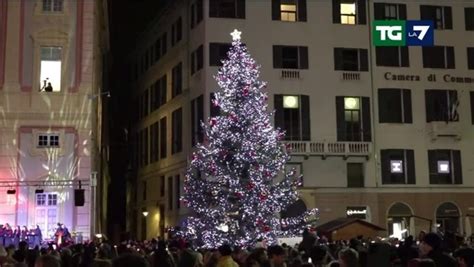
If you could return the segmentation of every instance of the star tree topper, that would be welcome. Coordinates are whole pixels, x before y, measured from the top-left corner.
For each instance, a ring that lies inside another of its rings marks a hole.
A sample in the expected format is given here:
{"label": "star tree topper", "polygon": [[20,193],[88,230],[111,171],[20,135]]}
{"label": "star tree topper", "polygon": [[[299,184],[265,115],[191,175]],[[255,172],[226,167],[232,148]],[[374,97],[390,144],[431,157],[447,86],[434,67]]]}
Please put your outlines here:
{"label": "star tree topper", "polygon": [[233,41],[240,40],[241,38],[241,33],[243,32],[236,30],[238,29],[233,29],[235,30],[231,33],[230,34],[232,37]]}

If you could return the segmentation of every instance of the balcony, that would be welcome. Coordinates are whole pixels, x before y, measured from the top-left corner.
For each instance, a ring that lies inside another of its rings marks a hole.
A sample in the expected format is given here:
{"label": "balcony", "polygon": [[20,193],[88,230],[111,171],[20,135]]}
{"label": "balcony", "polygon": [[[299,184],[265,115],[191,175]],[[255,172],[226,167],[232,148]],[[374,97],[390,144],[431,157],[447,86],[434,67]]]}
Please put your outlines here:
{"label": "balcony", "polygon": [[461,139],[461,130],[460,123],[456,121],[451,121],[447,122],[443,121],[433,121],[428,123],[428,132],[433,140],[437,139],[441,137],[448,137],[453,138],[457,140]]}
{"label": "balcony", "polygon": [[347,81],[353,81],[358,80],[356,81],[360,80],[360,73],[354,72],[343,72],[341,78],[342,76],[342,80]]}
{"label": "balcony", "polygon": [[320,156],[324,158],[330,156],[338,156],[346,158],[351,157],[364,157],[369,158],[371,151],[371,143],[367,142],[321,142],[299,141],[286,141],[284,142],[287,146],[287,152],[294,156]]}
{"label": "balcony", "polygon": [[300,71],[298,70],[282,70],[281,73],[281,79],[300,79]]}

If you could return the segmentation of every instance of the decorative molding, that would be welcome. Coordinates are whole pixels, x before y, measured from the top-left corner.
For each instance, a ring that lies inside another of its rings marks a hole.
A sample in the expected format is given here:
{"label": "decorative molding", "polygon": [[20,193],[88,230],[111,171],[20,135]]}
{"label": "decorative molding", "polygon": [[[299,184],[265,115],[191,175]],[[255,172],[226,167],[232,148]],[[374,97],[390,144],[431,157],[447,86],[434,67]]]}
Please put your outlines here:
{"label": "decorative molding", "polygon": [[[30,156],[35,157],[39,156],[47,160],[50,156],[59,157],[64,156],[65,150],[65,130],[48,130],[32,129],[32,143],[30,149]],[[59,147],[57,148],[47,147],[41,148],[36,145],[38,139],[41,134],[59,134]]]}
{"label": "decorative molding", "polygon": [[8,9],[8,1],[6,0],[0,0],[0,54],[0,89],[4,88],[3,87],[5,72],[6,56],[6,37],[7,31]]}

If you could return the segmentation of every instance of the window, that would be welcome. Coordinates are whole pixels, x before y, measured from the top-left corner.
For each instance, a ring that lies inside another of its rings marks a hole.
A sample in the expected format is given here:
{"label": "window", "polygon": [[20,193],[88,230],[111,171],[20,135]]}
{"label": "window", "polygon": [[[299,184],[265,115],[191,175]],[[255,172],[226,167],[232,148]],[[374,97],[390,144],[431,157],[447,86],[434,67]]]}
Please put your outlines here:
{"label": "window", "polygon": [[46,194],[36,194],[36,205],[39,206],[45,206],[46,204]]}
{"label": "window", "polygon": [[347,163],[347,185],[348,187],[357,188],[364,187],[364,172],[363,167],[364,167],[363,163]]}
{"label": "window", "polygon": [[165,32],[161,37],[156,40],[154,46],[154,60],[155,62],[159,60],[166,54],[167,50],[167,35]]}
{"label": "window", "polygon": [[167,79],[166,75],[165,75],[155,82],[153,86],[152,85],[150,100],[151,98],[151,107],[152,111],[159,109],[160,107],[166,103],[166,93],[167,89],[166,87]]}
{"label": "window", "polygon": [[203,68],[203,44],[196,49],[196,50],[191,53],[191,75]]}
{"label": "window", "polygon": [[148,142],[148,128],[146,128],[141,131],[141,142],[142,146],[141,151],[141,166],[145,166],[149,164],[149,160],[148,147],[149,149]]}
{"label": "window", "polygon": [[160,195],[162,198],[165,194],[165,176],[161,176],[160,179]]}
{"label": "window", "polygon": [[461,158],[461,154],[459,150],[428,150],[429,172],[430,180],[430,184],[462,184],[462,173]]}
{"label": "window", "polygon": [[147,197],[147,183],[146,181],[142,181],[142,200],[145,201],[146,201]]}
{"label": "window", "polygon": [[175,177],[176,181],[175,190],[176,190],[175,195],[176,193],[176,208],[179,209],[180,209],[181,205],[181,198],[180,200],[181,193],[180,186],[181,188],[180,181],[180,175],[176,175]]}
{"label": "window", "polygon": [[382,180],[382,184],[416,184],[415,171],[414,154],[414,150],[394,149],[384,149],[380,151],[381,157]]}
{"label": "window", "polygon": [[192,29],[203,20],[203,0],[197,0],[195,3],[191,4],[191,20],[190,18],[191,25],[191,29]]}
{"label": "window", "polygon": [[210,66],[221,66],[222,64],[221,60],[227,59],[227,52],[231,49],[232,45],[228,43],[210,43],[209,46],[209,60]]}
{"label": "window", "polygon": [[167,191],[168,195],[168,206],[169,210],[173,210],[173,179],[170,175],[170,177],[168,177]]}
{"label": "window", "polygon": [[42,3],[42,10],[45,12],[59,12],[63,11],[63,0],[43,0]]}
{"label": "window", "polygon": [[147,89],[143,92],[142,97],[142,106],[141,104],[142,110],[142,118],[146,117],[149,113],[149,90]]}
{"label": "window", "polygon": [[306,21],[307,19],[306,0],[272,0],[272,20],[289,21],[293,22],[298,21]]}
{"label": "window", "polygon": [[472,90],[470,93],[470,101],[471,115],[471,119],[473,126],[474,124],[474,93]]}
{"label": "window", "polygon": [[172,154],[174,154],[182,151],[182,124],[183,126],[182,119],[182,108],[180,108],[172,112]]}
{"label": "window", "polygon": [[354,71],[368,71],[368,58],[367,49],[340,48],[334,48],[335,70]]}
{"label": "window", "polygon": [[55,194],[48,194],[48,206],[56,206],[57,204],[57,195]]}
{"label": "window", "polygon": [[434,46],[430,47],[426,46],[427,47],[422,47],[423,61],[423,67],[426,68],[455,69],[455,62],[454,47],[450,46]]}
{"label": "window", "polygon": [[164,117],[160,119],[160,157],[161,159],[166,158],[167,154],[167,121],[166,117]]}
{"label": "window", "polygon": [[371,141],[371,128],[370,105],[369,97],[357,97],[337,96],[336,99],[337,132],[337,141],[363,141],[367,142]]}
{"label": "window", "polygon": [[245,0],[209,0],[209,17],[220,18],[236,18],[245,19]]}
{"label": "window", "polygon": [[378,3],[374,3],[374,14],[375,20],[406,20],[407,18],[407,14],[406,5],[404,4],[379,3]]}
{"label": "window", "polygon": [[474,7],[468,7],[464,9],[465,15],[465,27],[466,31],[474,31]]}
{"label": "window", "polygon": [[172,98],[173,98],[182,93],[182,64],[180,61],[172,70]]}
{"label": "window", "polygon": [[459,104],[459,100],[457,95],[457,91],[453,90],[425,90],[426,116],[427,122],[438,121],[447,121],[445,122],[454,121],[459,121],[459,115],[457,111]]}
{"label": "window", "polygon": [[366,24],[366,0],[333,0],[333,23],[340,24]]}
{"label": "window", "polygon": [[308,69],[308,48],[305,46],[289,46],[273,45],[273,62],[274,68],[281,69]]}
{"label": "window", "polygon": [[150,151],[150,160],[152,163],[158,161],[159,157],[158,156],[159,147],[158,146],[159,130],[159,126],[158,122],[156,122],[150,126]]}
{"label": "window", "polygon": [[36,194],[36,206],[57,206],[58,198],[57,199],[57,194],[51,194],[39,193],[41,194]]}
{"label": "window", "polygon": [[59,92],[61,88],[61,80],[62,58],[62,47],[40,47],[40,85],[41,91],[48,92]]}
{"label": "window", "polygon": [[37,146],[39,148],[58,148],[60,147],[59,138],[59,134],[57,133],[44,133],[38,135]]}
{"label": "window", "polygon": [[379,119],[379,123],[412,123],[411,91],[407,89],[378,89],[378,99]]}
{"label": "window", "polygon": [[409,67],[409,50],[407,46],[402,47],[392,46],[376,46],[376,62],[377,66],[396,67]]}
{"label": "window", "polygon": [[275,110],[275,126],[280,128],[285,131],[285,140],[311,140],[310,127],[310,111],[309,96],[303,95],[275,95],[274,100]]}
{"label": "window", "polygon": [[177,21],[172,25],[172,33],[171,42],[171,46],[173,46],[177,43],[182,39],[182,19],[180,16]]}
{"label": "window", "polygon": [[439,30],[446,29],[451,29],[453,28],[452,23],[452,12],[451,7],[447,6],[437,6],[425,5],[421,5],[420,8],[420,19],[423,20],[432,20],[434,24],[434,28]]}
{"label": "window", "polygon": [[204,120],[203,101],[203,95],[200,95],[200,96],[196,98],[191,101],[191,136],[192,141],[191,143],[194,147],[197,143],[201,143],[203,140],[203,130],[201,126],[201,122]]}
{"label": "window", "polygon": [[474,70],[474,47],[468,47],[467,49],[467,53],[468,69],[473,70]]}
{"label": "window", "polygon": [[214,117],[220,115],[220,108],[214,104],[215,98],[215,93],[210,93],[210,117]]}

